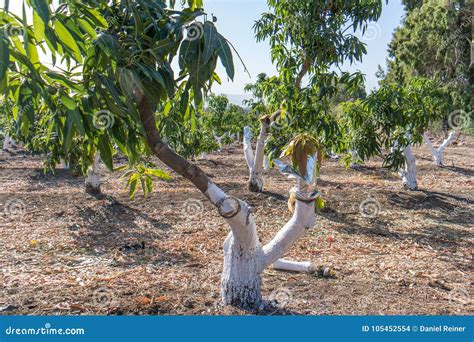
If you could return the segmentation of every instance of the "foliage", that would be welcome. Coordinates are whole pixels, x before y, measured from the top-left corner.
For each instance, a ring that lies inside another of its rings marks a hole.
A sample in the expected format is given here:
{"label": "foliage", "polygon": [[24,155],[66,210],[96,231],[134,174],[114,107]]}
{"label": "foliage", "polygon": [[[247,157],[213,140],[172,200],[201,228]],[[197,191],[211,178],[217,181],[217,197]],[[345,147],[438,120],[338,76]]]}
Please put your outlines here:
{"label": "foliage", "polygon": [[[134,168],[150,151],[146,144],[138,106],[145,99],[160,113],[178,109],[184,112],[184,126],[195,121],[197,112],[202,108],[204,95],[219,78],[214,71],[218,60],[223,64],[229,77],[233,79],[234,69],[230,46],[225,38],[219,34],[213,22],[208,20],[201,8],[202,0],[189,0],[182,4],[183,10],[174,10],[175,1],[115,0],[92,0],[86,1],[62,0],[57,8],[44,1],[28,0],[21,18],[5,9],[0,15],[3,30],[0,36],[0,92],[13,103],[13,118],[17,124],[17,131],[26,136],[34,135],[49,152],[54,160],[66,155],[80,144],[83,155],[79,159],[85,169],[91,162],[96,150],[100,151],[101,159],[109,169],[113,170],[113,156],[118,150],[129,158],[129,167]],[[38,48],[51,55],[52,68],[38,59]],[[171,63],[178,57],[180,72],[175,76]],[[26,10],[33,10],[33,26],[26,21]],[[106,114],[105,118],[97,124],[97,113]],[[177,125],[174,132],[185,133],[182,126]]]}
{"label": "foliage", "polygon": [[[472,15],[468,1],[460,0],[453,1],[441,0],[428,0],[421,3],[414,1],[402,24],[395,32],[389,47],[390,58],[386,78],[389,82],[398,82],[405,83],[414,77],[427,77],[438,83],[443,91],[451,97],[451,106],[446,110],[445,117],[455,110],[463,109],[467,112],[471,111],[474,105],[472,95],[474,91],[474,70],[470,66],[470,45],[472,30]],[[407,6],[412,2],[406,2]]]}
{"label": "foliage", "polygon": [[[277,78],[259,79],[252,90],[257,90],[257,100],[266,107],[270,104],[272,110],[285,99],[288,110],[285,116],[280,117],[280,122],[275,125],[267,144],[267,151],[271,157],[276,157],[292,137],[298,134],[307,133],[313,136],[327,150],[344,150],[342,133],[338,122],[332,112],[332,100],[340,89],[345,89],[351,94],[361,89],[364,81],[363,75],[358,72],[353,74],[333,71],[340,68],[343,62],[361,61],[362,57],[366,52],[365,44],[356,37],[355,32],[360,29],[365,32],[368,22],[377,20],[381,13],[383,2],[371,0],[361,1],[314,1],[304,0],[292,1],[286,0],[280,1],[268,0],[270,11],[263,14],[254,26],[257,40],[268,40],[271,48],[271,56],[278,69]],[[308,76],[308,85],[301,87],[304,76]],[[262,83],[261,89],[257,88],[258,83]]]}
{"label": "foliage", "polygon": [[[366,98],[342,104],[341,124],[345,129],[345,138],[350,149],[356,152],[360,158],[365,159],[384,153],[384,165],[395,170],[401,167],[404,163],[403,151],[408,144],[420,144],[423,140],[422,135],[430,123],[443,115],[444,111],[443,95],[439,90],[436,83],[426,78],[414,78],[406,85],[395,83],[383,82],[378,90],[372,91]],[[345,161],[349,164],[351,156],[347,154]]]}
{"label": "foliage", "polygon": [[223,138],[223,143],[226,144],[235,141],[236,137],[241,134],[244,126],[249,125],[254,125],[255,119],[251,113],[246,113],[243,108],[234,104],[231,104],[225,95],[219,95],[211,94],[208,98],[207,105],[204,109],[197,111],[194,120],[187,120],[186,115],[190,112],[186,111],[181,111],[178,107],[172,108],[169,105],[169,111],[158,113],[161,134],[178,153],[187,158],[192,158],[203,152],[210,152],[216,150],[218,147],[214,134]]}

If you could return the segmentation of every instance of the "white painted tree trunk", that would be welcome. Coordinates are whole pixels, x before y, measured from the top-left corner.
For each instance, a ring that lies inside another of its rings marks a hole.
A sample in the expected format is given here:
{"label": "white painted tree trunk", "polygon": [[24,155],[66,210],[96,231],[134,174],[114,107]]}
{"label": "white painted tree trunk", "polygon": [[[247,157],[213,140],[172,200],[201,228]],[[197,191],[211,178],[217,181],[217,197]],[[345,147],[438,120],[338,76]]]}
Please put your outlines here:
{"label": "white painted tree trunk", "polygon": [[7,135],[5,135],[3,144],[3,148],[1,148],[5,151],[12,149],[15,143],[13,139]]}
{"label": "white painted tree trunk", "polygon": [[314,200],[313,194],[307,192],[305,187],[297,186],[292,191],[296,193],[296,208],[292,217],[268,244],[262,247],[258,237],[254,218],[248,205],[244,202],[235,198],[227,196],[222,190],[213,183],[209,183],[206,195],[218,208],[219,212],[226,220],[231,230],[224,244],[224,265],[221,280],[221,292],[223,304],[245,307],[254,307],[259,305],[261,301],[261,274],[265,268],[276,262],[307,229],[313,227],[315,223]]}
{"label": "white painted tree trunk", "polygon": [[267,136],[268,129],[269,127],[269,123],[261,121],[260,133],[257,142],[255,153],[255,156],[251,145],[251,135],[249,127],[244,127],[244,137],[243,141],[244,147],[244,152],[248,168],[249,168],[249,190],[253,192],[261,192],[263,189],[263,173],[265,156],[264,153],[264,143]]}
{"label": "white painted tree trunk", "polygon": [[270,170],[270,162],[269,160],[265,155],[264,160],[264,171],[267,172]]}
{"label": "white painted tree trunk", "polygon": [[356,150],[350,149],[349,154],[350,152],[351,158],[351,162],[350,167],[354,169],[355,169],[359,168],[362,163],[361,164],[361,160]]}
{"label": "white painted tree trunk", "polygon": [[213,133],[214,137],[216,140],[219,146],[219,148],[218,152],[221,152],[223,148],[222,140],[224,136],[225,135],[219,136],[214,132]]}
{"label": "white painted tree trunk", "polygon": [[92,194],[96,194],[100,193],[100,186],[101,184],[99,170],[100,156],[99,152],[95,152],[94,158],[93,165],[89,168],[85,182],[86,190],[86,192]]}
{"label": "white painted tree trunk", "polygon": [[399,170],[399,173],[402,178],[403,185],[410,190],[417,190],[416,167],[416,158],[412,151],[411,145],[408,145],[404,151],[405,161],[405,165],[404,169]]}
{"label": "white painted tree trunk", "polygon": [[257,141],[255,153],[255,158],[253,167],[250,173],[249,189],[254,192],[261,192],[263,189],[263,174],[264,152],[264,143],[267,136],[267,132],[270,125],[266,122],[261,122],[260,132]]}
{"label": "white painted tree trunk", "polygon": [[280,259],[275,262],[274,262],[272,266],[274,269],[281,270],[297,272],[313,273],[316,269],[312,262],[308,261],[295,261],[284,259]]}
{"label": "white painted tree trunk", "polygon": [[[416,158],[412,151],[411,144],[408,144],[406,148],[405,148],[403,152],[405,159],[404,167],[398,170],[399,175],[402,179],[403,186],[410,190],[417,190],[416,169]],[[398,145],[398,141],[393,142],[392,153]],[[408,131],[406,134],[407,141],[411,140],[410,139],[410,134]]]}
{"label": "white painted tree trunk", "polygon": [[64,169],[69,170],[70,166],[69,162],[65,161],[67,160],[61,159],[61,163],[63,164],[64,168]]}
{"label": "white painted tree trunk", "polygon": [[426,133],[423,134],[423,136],[425,143],[432,154],[436,165],[441,167],[442,165],[443,167],[443,155],[445,148],[449,146],[455,135],[456,131],[453,130],[437,149],[434,147],[430,139]]}

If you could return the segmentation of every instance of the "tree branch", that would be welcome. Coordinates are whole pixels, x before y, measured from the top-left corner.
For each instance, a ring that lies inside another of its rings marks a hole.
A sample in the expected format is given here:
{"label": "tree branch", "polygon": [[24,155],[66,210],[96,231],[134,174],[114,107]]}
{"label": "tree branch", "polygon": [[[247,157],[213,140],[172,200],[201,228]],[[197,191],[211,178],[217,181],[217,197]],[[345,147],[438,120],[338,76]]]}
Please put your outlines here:
{"label": "tree branch", "polygon": [[310,58],[305,58],[301,69],[297,77],[295,82],[295,86],[298,88],[301,88],[301,83],[303,78],[309,70],[311,63],[309,59]]}
{"label": "tree branch", "polygon": [[279,259],[273,263],[272,266],[274,269],[279,270],[298,272],[302,272],[311,273],[315,272],[316,267],[309,261],[295,261],[284,259]]}
{"label": "tree branch", "polygon": [[243,252],[256,248],[259,242],[254,220],[249,207],[246,203],[233,197],[230,197],[207,176],[204,171],[177,154],[162,141],[160,134],[157,129],[154,114],[147,99],[143,98],[138,105],[140,116],[146,135],[147,143],[152,149],[155,155],[169,167],[179,174],[193,183],[218,209],[219,213],[227,222],[230,226],[236,242],[239,244]]}
{"label": "tree branch", "polygon": [[315,220],[315,209],[314,200],[310,201],[303,201],[297,199],[294,213],[292,217],[270,242],[263,247],[264,255],[264,260],[263,267],[265,268],[277,261],[303,234],[306,229],[314,226]]}

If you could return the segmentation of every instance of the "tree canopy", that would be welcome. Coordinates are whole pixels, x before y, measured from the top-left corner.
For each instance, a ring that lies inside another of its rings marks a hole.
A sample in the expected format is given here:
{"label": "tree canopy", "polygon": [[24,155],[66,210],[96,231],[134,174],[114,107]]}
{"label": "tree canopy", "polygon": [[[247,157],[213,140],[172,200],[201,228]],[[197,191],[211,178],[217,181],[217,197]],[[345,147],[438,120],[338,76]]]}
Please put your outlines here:
{"label": "tree canopy", "polygon": [[[214,70],[219,59],[223,64],[229,77],[234,78],[233,57],[227,40],[219,34],[214,24],[201,9],[203,1],[193,0],[182,3],[183,9],[174,9],[175,1],[145,1],[101,0],[85,1],[65,0],[55,9],[48,2],[31,0],[23,10],[23,16],[19,17],[8,11],[8,5],[0,15],[0,19],[4,29],[0,38],[0,91],[13,105],[13,116],[20,134],[26,136],[35,130],[35,136],[41,135],[45,144],[53,144],[56,148],[50,148],[51,153],[60,155],[68,154],[78,141],[85,155],[84,162],[90,164],[95,151],[99,150],[102,159],[109,169],[113,169],[113,154],[118,150],[127,156],[131,166],[141,162],[141,157],[150,153],[149,145],[145,144],[147,118],[143,116],[143,106],[165,115],[177,107],[182,115],[181,126],[195,127],[196,113],[203,107],[203,93],[208,91],[213,82],[220,81]],[[38,49],[49,54],[51,65],[39,59]],[[180,72],[173,71],[171,64],[176,57],[179,62]],[[27,22],[27,10],[33,10],[33,24]]]}

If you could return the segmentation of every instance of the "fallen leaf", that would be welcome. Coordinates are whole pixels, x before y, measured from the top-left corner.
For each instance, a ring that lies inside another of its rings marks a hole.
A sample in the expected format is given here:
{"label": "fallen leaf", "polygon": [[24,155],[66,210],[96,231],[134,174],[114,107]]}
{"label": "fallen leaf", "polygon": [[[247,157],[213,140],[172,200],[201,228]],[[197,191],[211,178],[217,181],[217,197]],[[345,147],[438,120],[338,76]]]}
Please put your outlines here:
{"label": "fallen leaf", "polygon": [[154,302],[163,302],[168,300],[168,297],[166,296],[160,296],[155,298],[154,297]]}
{"label": "fallen leaf", "polygon": [[139,303],[137,304],[144,305],[149,305],[151,303],[151,299],[147,297],[143,296],[139,297],[135,300]]}

